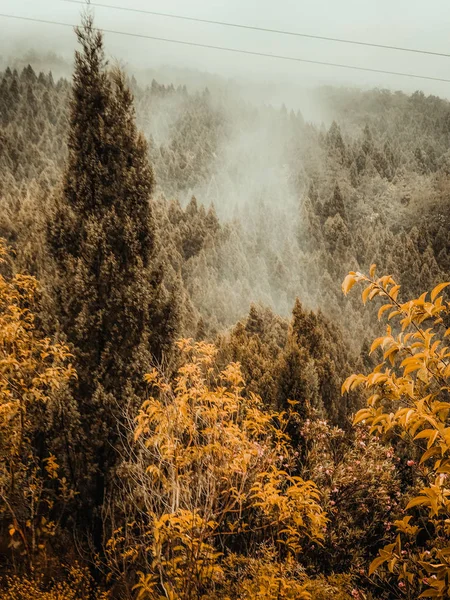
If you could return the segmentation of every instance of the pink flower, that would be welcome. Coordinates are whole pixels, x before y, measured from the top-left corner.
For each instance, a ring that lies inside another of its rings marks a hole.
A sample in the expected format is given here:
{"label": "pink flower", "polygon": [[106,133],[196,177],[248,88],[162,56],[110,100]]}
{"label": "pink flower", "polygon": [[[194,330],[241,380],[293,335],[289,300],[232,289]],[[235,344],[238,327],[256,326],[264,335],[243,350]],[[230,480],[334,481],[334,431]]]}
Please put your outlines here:
{"label": "pink flower", "polygon": [[407,466],[411,467],[411,466],[415,465],[415,461],[413,460],[408,460],[407,462]]}
{"label": "pink flower", "polygon": [[330,505],[334,506],[335,505],[335,501],[330,501]]}
{"label": "pink flower", "polygon": [[402,588],[405,587],[405,583],[402,581],[400,581],[398,585],[401,589]]}

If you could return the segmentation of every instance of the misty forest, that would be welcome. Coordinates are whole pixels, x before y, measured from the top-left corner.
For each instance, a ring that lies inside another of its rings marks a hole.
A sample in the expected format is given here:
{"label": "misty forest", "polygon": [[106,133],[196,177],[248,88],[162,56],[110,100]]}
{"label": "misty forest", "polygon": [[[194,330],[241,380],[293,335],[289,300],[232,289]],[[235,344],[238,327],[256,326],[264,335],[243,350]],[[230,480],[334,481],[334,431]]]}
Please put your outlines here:
{"label": "misty forest", "polygon": [[72,76],[60,78],[27,64],[4,66],[0,76],[0,598],[7,600],[377,600],[450,598],[450,350],[445,337],[450,334],[450,246],[450,101],[422,93],[326,86],[315,88],[311,102],[330,117],[327,124],[310,120],[299,110],[250,101],[220,77],[201,89],[154,80],[144,83],[106,59],[108,41],[87,11],[79,28]]}

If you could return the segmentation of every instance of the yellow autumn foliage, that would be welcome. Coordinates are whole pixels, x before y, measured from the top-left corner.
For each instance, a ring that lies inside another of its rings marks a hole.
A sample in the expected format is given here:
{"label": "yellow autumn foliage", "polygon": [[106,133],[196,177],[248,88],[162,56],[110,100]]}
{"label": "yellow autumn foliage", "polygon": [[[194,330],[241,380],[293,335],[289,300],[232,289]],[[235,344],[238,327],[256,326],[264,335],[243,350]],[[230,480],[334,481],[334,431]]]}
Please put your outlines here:
{"label": "yellow autumn foliage", "polygon": [[[35,555],[43,549],[43,538],[53,536],[56,525],[48,516],[52,501],[46,494],[46,482],[56,479],[63,494],[70,495],[66,481],[60,477],[57,458],[51,454],[42,460],[37,458],[31,439],[35,420],[38,414],[42,415],[51,394],[76,374],[70,363],[71,356],[67,347],[42,336],[36,327],[33,307],[35,303],[38,286],[36,279],[30,276],[18,274],[10,277],[0,274],[0,517],[9,520],[10,548],[26,556],[29,566],[33,565]],[[7,272],[8,253],[4,242],[0,239],[0,259]]]}
{"label": "yellow autumn foliage", "polygon": [[[239,599],[251,598],[256,589],[265,589],[262,598],[309,598],[304,582],[295,582],[287,577],[289,557],[297,556],[305,542],[322,540],[326,517],[319,503],[320,494],[314,483],[290,474],[292,454],[289,438],[285,431],[289,414],[263,410],[261,399],[251,393],[247,394],[239,364],[233,363],[219,373],[215,365],[216,349],[212,345],[183,340],[178,343],[185,362],[171,382],[156,370],[145,376],[152,392],[138,413],[134,434],[134,454],[137,462],[130,468],[137,487],[134,492],[141,511],[140,519],[115,532],[109,544],[110,553],[116,557],[116,565],[124,556],[132,563],[143,556],[147,566],[141,573],[136,588],[138,600],[158,600],[164,598],[183,600],[212,597],[226,599],[230,580],[239,579]],[[270,547],[274,558],[270,568],[259,568],[253,564],[250,572],[236,559],[252,555],[257,556],[261,542]]]}
{"label": "yellow autumn foliage", "polygon": [[[352,271],[343,281],[343,291],[347,294],[356,283],[364,284],[362,295],[363,302],[379,297],[384,301],[378,312],[379,319],[387,316],[386,334],[376,339],[372,344],[371,353],[381,350],[382,360],[370,374],[353,374],[342,385],[343,394],[360,386],[368,391],[367,406],[356,414],[354,423],[365,423],[373,435],[395,434],[414,444],[420,455],[418,466],[412,459],[407,463],[416,468],[422,487],[417,495],[411,498],[405,509],[405,518],[396,522],[397,534],[395,542],[385,546],[370,566],[369,575],[379,572],[381,566],[388,570],[383,576],[387,581],[391,573],[397,580],[398,597],[443,599],[450,597],[450,407],[450,349],[445,339],[450,333],[444,326],[450,312],[450,305],[441,294],[450,283],[445,282],[438,285],[429,293],[423,293],[420,297],[404,302],[398,301],[400,287],[391,276],[375,278],[375,265],[371,266],[370,276]],[[425,531],[429,542],[424,546],[417,546],[415,540],[421,530]]]}
{"label": "yellow autumn foliage", "polygon": [[108,600],[110,597],[107,593],[96,590],[88,570],[76,564],[66,569],[65,578],[63,581],[55,581],[45,582],[42,577],[38,576],[33,579],[25,577],[14,576],[6,578],[5,585],[1,593],[2,600],[87,600],[88,598],[94,600]]}

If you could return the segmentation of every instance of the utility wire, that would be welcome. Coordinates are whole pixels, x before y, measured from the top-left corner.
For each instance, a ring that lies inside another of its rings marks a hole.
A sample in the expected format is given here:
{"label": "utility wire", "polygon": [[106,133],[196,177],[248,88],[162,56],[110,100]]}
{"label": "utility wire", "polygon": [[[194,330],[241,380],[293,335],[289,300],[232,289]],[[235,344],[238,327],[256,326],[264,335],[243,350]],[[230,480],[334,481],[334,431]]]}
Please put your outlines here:
{"label": "utility wire", "polygon": [[[126,36],[188,46],[224,51],[232,53],[249,55],[268,58],[332,67],[367,72],[405,77],[450,83],[450,79],[400,72],[391,71],[330,62],[313,60],[296,57],[266,53],[227,47],[212,45],[153,36],[148,35],[122,31],[98,28],[94,27],[97,31],[110,34]],[[19,20],[74,28],[75,26],[71,24],[48,20],[8,14],[0,14],[0,18],[6,18]]]}
{"label": "utility wire", "polygon": [[[333,42],[385,49],[406,52],[437,56],[450,58],[450,53],[438,52],[426,50],[367,42],[361,41],[317,35],[291,31],[274,29],[236,23],[212,20],[181,15],[148,10],[129,7],[119,6],[90,1],[88,5],[98,7],[163,17],[194,22],[244,29],[290,36],[300,37]],[[79,0],[61,0],[64,2],[75,4],[85,5],[87,1]]]}

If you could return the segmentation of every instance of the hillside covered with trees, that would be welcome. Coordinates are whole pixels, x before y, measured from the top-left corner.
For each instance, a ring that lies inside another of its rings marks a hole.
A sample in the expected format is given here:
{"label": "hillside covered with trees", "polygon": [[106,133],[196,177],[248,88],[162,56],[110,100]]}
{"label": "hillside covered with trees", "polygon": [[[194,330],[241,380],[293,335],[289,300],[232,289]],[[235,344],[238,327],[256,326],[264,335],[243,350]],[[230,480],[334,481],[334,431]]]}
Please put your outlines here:
{"label": "hillside covered with trees", "polygon": [[[20,71],[8,67],[0,75],[0,596],[6,600],[257,600],[382,600],[450,597],[449,362],[450,305],[446,299],[446,282],[450,277],[450,102],[434,96],[320,87],[314,99],[331,121],[328,126],[307,122],[299,111],[249,103],[225,87],[197,92],[155,81],[145,87],[105,61],[104,40],[88,15],[79,29],[72,82],[27,67]],[[351,288],[363,284],[363,302]]]}

